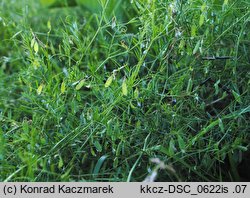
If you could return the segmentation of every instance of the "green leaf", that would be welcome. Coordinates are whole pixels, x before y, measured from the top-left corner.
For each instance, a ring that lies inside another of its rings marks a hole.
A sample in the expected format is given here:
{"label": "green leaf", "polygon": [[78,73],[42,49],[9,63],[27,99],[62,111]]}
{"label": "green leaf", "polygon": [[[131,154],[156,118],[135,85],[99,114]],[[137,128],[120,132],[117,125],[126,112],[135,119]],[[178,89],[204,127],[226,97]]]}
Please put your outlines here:
{"label": "green leaf", "polygon": [[223,123],[220,117],[219,120],[219,127],[222,133],[223,132],[224,133],[225,132]]}
{"label": "green leaf", "polygon": [[136,100],[137,99],[139,98],[139,91],[137,87],[136,88],[134,92],[134,96]]}
{"label": "green leaf", "polygon": [[170,156],[173,156],[175,152],[176,148],[175,147],[175,142],[173,138],[172,137],[169,143],[169,146],[168,151]]}
{"label": "green leaf", "polygon": [[95,166],[93,173],[94,176],[97,176],[100,170],[102,165],[108,156],[106,155],[102,155],[104,156],[100,157]]}
{"label": "green leaf", "polygon": [[180,42],[179,47],[180,51],[181,50],[184,48],[185,44],[185,40],[183,38]]}
{"label": "green leaf", "polygon": [[37,92],[37,94],[40,95],[42,91],[44,85],[42,84],[38,87]]}
{"label": "green leaf", "polygon": [[116,168],[117,167],[119,162],[118,157],[115,157],[114,161],[113,162],[113,167]]}
{"label": "green leaf", "polygon": [[183,139],[179,134],[177,138],[178,138],[179,149],[180,148],[182,153],[185,153],[185,143]]}
{"label": "green leaf", "polygon": [[238,103],[242,103],[241,97],[238,93],[233,90],[232,92],[235,99]]}
{"label": "green leaf", "polygon": [[205,16],[202,14],[201,13],[199,21],[199,25],[200,27],[204,24]]}
{"label": "green leaf", "polygon": [[100,152],[102,152],[102,145],[98,142],[100,141],[95,141],[94,143],[94,147],[95,146],[97,151]]}
{"label": "green leaf", "polygon": [[38,59],[34,59],[33,64],[34,68],[37,69],[40,65],[40,64]]}
{"label": "green leaf", "polygon": [[94,156],[96,156],[96,154],[93,148],[91,146],[91,154]]}
{"label": "green leaf", "polygon": [[248,148],[244,146],[239,145],[236,147],[240,150],[245,152],[248,151]]}
{"label": "green leaf", "polygon": [[66,171],[62,176],[61,174],[61,181],[64,181],[69,179],[69,177],[72,167],[71,167],[67,170]]}
{"label": "green leaf", "polygon": [[132,109],[135,109],[136,108],[133,104],[131,100],[130,103],[130,105]]}
{"label": "green leaf", "polygon": [[111,84],[113,79],[113,75],[111,75],[107,80],[105,84],[105,87],[108,88]]}
{"label": "green leaf", "polygon": [[196,53],[198,50],[200,46],[200,39],[196,44],[194,49],[193,50],[193,54],[197,54]]}
{"label": "green leaf", "polygon": [[159,147],[160,151],[161,152],[167,155],[169,155],[169,152],[167,148],[162,146]]}
{"label": "green leaf", "polygon": [[197,36],[196,35],[197,28],[196,25],[193,24],[191,27],[191,36],[193,37]]}
{"label": "green leaf", "polygon": [[203,13],[206,7],[206,4],[205,1],[201,7],[201,10]]}
{"label": "green leaf", "polygon": [[199,132],[198,132],[196,136],[195,134],[195,137],[190,141],[193,146],[198,140],[212,129],[217,125],[219,124],[219,120],[214,120],[216,121],[212,121],[209,125],[204,128]]}
{"label": "green leaf", "polygon": [[24,122],[22,126],[23,132],[27,134],[29,133],[29,126],[28,122]]}
{"label": "green leaf", "polygon": [[117,147],[116,152],[116,156],[119,156],[120,155],[123,143],[121,140]]}
{"label": "green leaf", "polygon": [[34,37],[31,41],[31,48],[33,48],[36,41]]}
{"label": "green leaf", "polygon": [[64,163],[62,158],[61,157],[60,155],[59,164],[58,162],[58,167],[59,169],[63,167]]}
{"label": "green leaf", "polygon": [[83,86],[85,83],[85,79],[84,79],[80,81],[77,85],[75,89],[78,90],[80,90]]}
{"label": "green leaf", "polygon": [[38,53],[39,47],[38,43],[39,42],[35,41],[33,49],[34,49],[35,53]]}
{"label": "green leaf", "polygon": [[188,86],[187,87],[186,92],[189,93],[192,91],[193,83],[192,79],[190,78],[188,82]]}
{"label": "green leaf", "polygon": [[217,95],[219,93],[219,89],[220,79],[214,84],[215,91],[215,95]]}
{"label": "green leaf", "polygon": [[51,30],[51,24],[50,20],[48,20],[47,25],[47,26],[49,30],[50,33]]}
{"label": "green leaf", "polygon": [[127,96],[128,92],[127,88],[126,79],[124,78],[122,85],[122,94],[125,96]]}
{"label": "green leaf", "polygon": [[66,88],[65,82],[63,81],[61,85],[61,94],[63,94],[65,92]]}

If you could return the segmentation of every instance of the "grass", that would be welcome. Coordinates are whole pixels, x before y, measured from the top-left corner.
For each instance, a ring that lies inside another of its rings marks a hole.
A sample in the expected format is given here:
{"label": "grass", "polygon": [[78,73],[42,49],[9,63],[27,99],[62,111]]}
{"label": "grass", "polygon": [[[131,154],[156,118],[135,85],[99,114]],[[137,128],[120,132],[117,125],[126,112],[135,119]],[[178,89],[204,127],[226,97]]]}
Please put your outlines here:
{"label": "grass", "polygon": [[[0,115],[0,181],[144,181],[249,181],[249,137],[250,126],[249,63],[250,17],[249,2],[244,0],[182,1],[141,0],[125,1],[118,7],[119,17],[110,17],[109,1],[100,0],[102,11],[77,4],[72,7],[47,7],[31,0],[13,1],[2,0],[0,4]],[[230,56],[229,59],[204,60],[204,57],[214,57]]]}

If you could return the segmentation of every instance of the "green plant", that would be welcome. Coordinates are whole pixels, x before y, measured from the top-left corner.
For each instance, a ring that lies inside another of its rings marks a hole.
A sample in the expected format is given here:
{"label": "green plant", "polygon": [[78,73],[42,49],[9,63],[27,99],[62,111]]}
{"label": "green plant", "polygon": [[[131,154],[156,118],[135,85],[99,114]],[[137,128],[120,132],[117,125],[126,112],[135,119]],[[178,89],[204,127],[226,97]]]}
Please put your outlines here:
{"label": "green plant", "polygon": [[[0,181],[143,181],[147,176],[160,171],[156,181],[236,181],[245,179],[247,169],[249,161],[246,160],[249,152],[249,116],[250,112],[249,99],[249,3],[245,1],[179,1],[145,0],[123,1],[118,5],[111,1],[101,1],[97,5],[69,6],[70,1],[65,1],[62,6],[42,6],[39,2],[30,0],[16,1],[3,0],[0,4],[0,128]],[[208,60],[204,57],[215,57],[228,56],[233,58]],[[151,157],[158,160],[156,167],[150,163]]]}

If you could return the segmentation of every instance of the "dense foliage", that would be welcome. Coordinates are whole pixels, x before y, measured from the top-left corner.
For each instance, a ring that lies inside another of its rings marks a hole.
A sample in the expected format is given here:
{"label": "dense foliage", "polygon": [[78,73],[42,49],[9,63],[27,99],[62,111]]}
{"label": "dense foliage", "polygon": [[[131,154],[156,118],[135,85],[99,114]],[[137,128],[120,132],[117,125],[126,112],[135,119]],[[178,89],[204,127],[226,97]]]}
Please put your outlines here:
{"label": "dense foliage", "polygon": [[[249,103],[250,65],[249,47],[250,43],[250,22],[249,1],[245,0],[137,0],[119,1],[118,7],[113,1],[101,0],[95,6],[83,1],[69,1],[59,5],[29,0],[1,0],[0,5],[0,181],[142,181],[146,179],[160,181],[235,181],[250,180],[249,142],[250,138],[250,107]],[[155,179],[154,172],[160,173]]]}

